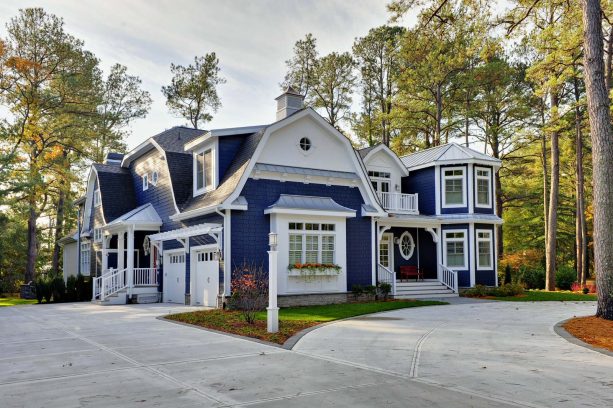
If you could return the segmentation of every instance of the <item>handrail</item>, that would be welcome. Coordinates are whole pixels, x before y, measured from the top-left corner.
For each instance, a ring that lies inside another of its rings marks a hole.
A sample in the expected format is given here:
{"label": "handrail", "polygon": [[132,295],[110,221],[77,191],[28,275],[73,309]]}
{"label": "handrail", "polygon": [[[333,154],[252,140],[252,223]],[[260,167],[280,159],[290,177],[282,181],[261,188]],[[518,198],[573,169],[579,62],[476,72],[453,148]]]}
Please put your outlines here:
{"label": "handrail", "polygon": [[394,296],[396,293],[396,272],[392,271],[386,267],[380,264],[377,264],[377,280],[380,284],[382,282],[390,284],[392,288],[391,293]]}
{"label": "handrail", "polygon": [[104,301],[106,297],[113,295],[123,289],[127,286],[126,279],[126,273],[127,269],[118,270],[110,269],[109,272],[93,280],[93,300],[98,299]]}
{"label": "handrail", "polygon": [[158,282],[157,272],[157,268],[133,268],[133,286],[157,286]]}
{"label": "handrail", "polygon": [[418,194],[406,194],[402,193],[382,192],[377,192],[382,205],[386,210],[399,211],[417,214],[419,213],[418,206]]}
{"label": "handrail", "polygon": [[458,276],[457,272],[446,266],[439,263],[441,282],[455,293],[458,293]]}

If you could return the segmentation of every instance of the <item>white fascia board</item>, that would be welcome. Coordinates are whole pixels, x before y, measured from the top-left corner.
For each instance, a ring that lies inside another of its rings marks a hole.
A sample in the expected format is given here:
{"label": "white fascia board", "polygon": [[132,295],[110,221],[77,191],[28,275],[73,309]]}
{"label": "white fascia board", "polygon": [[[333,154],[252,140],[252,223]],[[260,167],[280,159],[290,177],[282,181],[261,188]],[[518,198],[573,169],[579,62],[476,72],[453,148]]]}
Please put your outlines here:
{"label": "white fascia board", "polygon": [[323,216],[332,217],[337,217],[352,218],[356,217],[356,211],[324,211],[312,210],[296,209],[274,208],[272,209],[265,209],[263,214],[278,214],[301,215]]}
{"label": "white fascia board", "polygon": [[154,142],[153,138],[148,138],[143,142],[129,152],[125,155],[121,162],[121,167],[127,167],[133,160],[146,152],[152,148],[157,147],[151,142]]}
{"label": "white fascia board", "polygon": [[213,137],[219,137],[242,134],[249,134],[254,133],[259,131],[267,125],[257,125],[255,126],[250,126],[230,128],[214,129],[210,130],[205,134],[184,145],[184,150],[188,151],[196,149],[200,144],[204,143]]}
{"label": "white fascia board", "polygon": [[384,150],[387,154],[391,156],[401,170],[404,176],[409,176],[409,171],[406,166],[405,166],[397,155],[390,148],[383,144],[381,144],[376,147],[370,151],[368,153],[362,160],[363,162],[367,162],[370,157],[379,151]]}
{"label": "white fascia board", "polygon": [[471,223],[486,224],[503,225],[503,219],[497,220],[488,219],[470,218],[445,218],[439,216],[438,218],[442,224],[469,224]]}
{"label": "white fascia board", "polygon": [[401,219],[393,217],[387,217],[389,218],[377,219],[378,223],[383,226],[398,227],[424,227],[437,228],[441,226],[441,221],[437,219],[428,220],[422,219]]}
{"label": "white fascia board", "polygon": [[417,166],[409,167],[408,170],[410,171],[414,171],[430,167],[439,166],[455,165],[474,164],[485,166],[493,166],[496,170],[501,167],[501,161],[497,160],[495,161],[491,161],[475,159],[463,159],[461,160],[440,160],[434,161]]}
{"label": "white fascia board", "polygon": [[169,218],[174,221],[180,221],[204,215],[207,215],[215,212],[219,209],[226,208],[219,205],[210,206],[196,209],[186,212],[178,212],[170,216]]}

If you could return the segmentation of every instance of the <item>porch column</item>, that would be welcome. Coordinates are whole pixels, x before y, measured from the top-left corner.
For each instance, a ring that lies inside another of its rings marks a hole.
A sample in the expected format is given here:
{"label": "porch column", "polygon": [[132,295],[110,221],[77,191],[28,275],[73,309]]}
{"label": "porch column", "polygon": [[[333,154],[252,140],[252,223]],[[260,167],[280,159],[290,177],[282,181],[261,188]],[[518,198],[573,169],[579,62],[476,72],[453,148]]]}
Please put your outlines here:
{"label": "porch column", "polygon": [[118,234],[118,243],[117,247],[118,255],[118,265],[116,269],[121,270],[125,268],[125,232],[123,231]]}
{"label": "porch column", "polygon": [[127,282],[126,282],[128,289],[128,295],[131,296],[132,294],[133,279],[134,261],[134,226],[129,226],[127,234],[128,235],[127,240],[128,240],[127,245]]}
{"label": "porch column", "polygon": [[108,267],[108,250],[107,245],[108,247],[107,240],[107,236],[103,235],[102,240],[102,260],[101,258],[102,266],[101,264],[102,273],[100,274],[104,274],[107,271]]}

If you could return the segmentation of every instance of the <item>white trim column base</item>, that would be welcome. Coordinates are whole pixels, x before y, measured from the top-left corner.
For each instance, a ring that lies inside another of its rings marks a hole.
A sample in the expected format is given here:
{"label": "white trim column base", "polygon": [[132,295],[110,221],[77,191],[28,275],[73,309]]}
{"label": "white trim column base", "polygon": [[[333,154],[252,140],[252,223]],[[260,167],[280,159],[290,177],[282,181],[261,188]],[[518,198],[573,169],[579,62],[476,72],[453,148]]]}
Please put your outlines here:
{"label": "white trim column base", "polygon": [[279,325],[278,318],[279,308],[277,307],[271,307],[267,308],[267,331],[271,333],[275,333],[279,331]]}

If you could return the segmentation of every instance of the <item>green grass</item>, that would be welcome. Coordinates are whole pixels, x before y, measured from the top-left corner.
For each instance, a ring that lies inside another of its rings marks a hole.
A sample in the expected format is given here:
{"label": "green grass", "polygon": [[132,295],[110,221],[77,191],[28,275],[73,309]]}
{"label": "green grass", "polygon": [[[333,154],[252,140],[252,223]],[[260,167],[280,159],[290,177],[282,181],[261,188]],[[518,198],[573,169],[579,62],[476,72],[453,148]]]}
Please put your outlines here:
{"label": "green grass", "polygon": [[490,297],[493,299],[503,301],[527,302],[538,301],[536,302],[545,301],[596,301],[597,299],[596,294],[584,294],[575,292],[565,291],[550,292],[538,290],[529,290],[524,292],[524,294],[519,296],[503,297]]}
{"label": "green grass", "polygon": [[38,302],[35,300],[22,299],[18,298],[10,297],[11,298],[0,297],[0,307],[4,307],[11,306],[29,304],[35,304]]}
{"label": "green grass", "polygon": [[279,333],[268,333],[266,327],[266,312],[257,312],[255,324],[251,325],[246,323],[240,311],[228,311],[217,309],[176,314],[166,316],[166,318],[207,328],[254,338],[276,343],[282,344],[295,334],[307,328],[318,324],[361,315],[405,308],[447,304],[446,302],[430,301],[406,301],[399,301],[352,303],[329,305],[281,308],[279,315]]}

